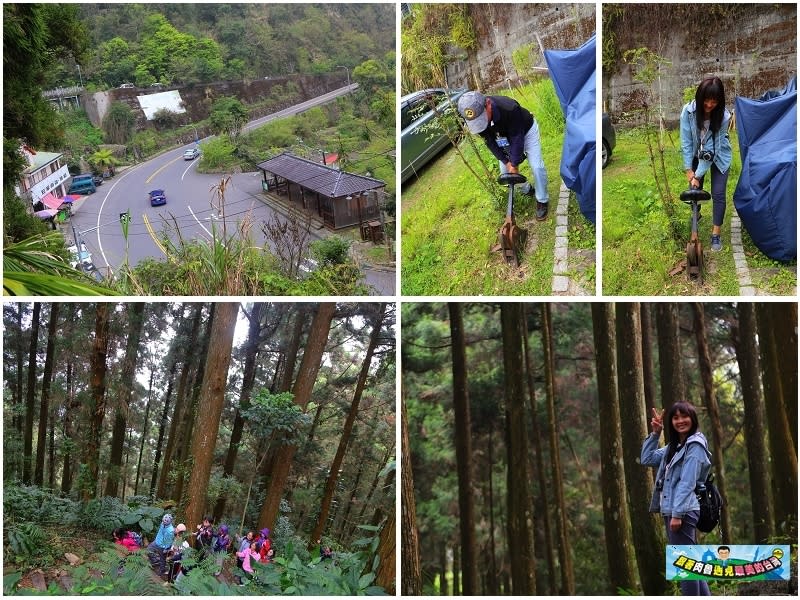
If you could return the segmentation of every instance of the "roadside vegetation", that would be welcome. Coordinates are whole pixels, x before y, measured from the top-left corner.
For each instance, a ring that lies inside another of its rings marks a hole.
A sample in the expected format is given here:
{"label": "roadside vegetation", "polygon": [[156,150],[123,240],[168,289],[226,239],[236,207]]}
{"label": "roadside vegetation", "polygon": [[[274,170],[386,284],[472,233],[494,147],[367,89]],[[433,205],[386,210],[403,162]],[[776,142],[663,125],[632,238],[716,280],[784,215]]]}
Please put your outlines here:
{"label": "roadside vegetation", "polygon": [[[642,128],[621,129],[617,130],[617,144],[608,167],[603,172],[603,293],[611,296],[646,295],[700,295],[739,296],[739,287],[731,248],[730,219],[735,212],[732,197],[742,167],[735,130],[730,132],[734,155],[727,190],[728,205],[722,229],[723,249],[719,252],[711,252],[710,245],[712,202],[704,202],[701,210],[700,235],[706,261],[706,269],[703,284],[688,280],[684,271],[670,276],[671,271],[685,258],[686,246],[691,234],[691,208],[676,199],[687,186],[683,170],[678,131],[667,132],[664,153],[667,180],[675,198],[674,202],[676,238],[666,208],[653,183],[653,172]],[[788,265],[769,259],[756,248],[743,228],[742,234],[745,254],[755,287],[769,295],[793,295],[796,284],[795,262]]]}
{"label": "roadside vegetation", "polygon": [[[550,293],[552,283],[555,207],[558,201],[560,183],[559,170],[564,131],[564,119],[550,79],[542,79],[533,84],[524,86],[511,93],[503,91],[497,93],[509,95],[534,114],[539,123],[544,159],[549,179],[550,211],[547,222],[535,222],[535,199],[516,193],[514,209],[518,226],[528,230],[528,242],[519,269],[509,268],[500,254],[491,252],[505,215],[508,188],[495,184],[498,173],[497,162],[480,139],[461,138],[459,147],[467,163],[473,165],[475,173],[486,174],[486,179],[478,179],[454,150],[447,150],[423,170],[418,179],[409,180],[404,187],[402,197],[402,292],[407,295],[541,295]],[[580,237],[584,246],[594,244],[594,231],[589,223],[575,225],[573,220],[571,235]],[[530,178],[530,168],[524,162],[520,172]]]}

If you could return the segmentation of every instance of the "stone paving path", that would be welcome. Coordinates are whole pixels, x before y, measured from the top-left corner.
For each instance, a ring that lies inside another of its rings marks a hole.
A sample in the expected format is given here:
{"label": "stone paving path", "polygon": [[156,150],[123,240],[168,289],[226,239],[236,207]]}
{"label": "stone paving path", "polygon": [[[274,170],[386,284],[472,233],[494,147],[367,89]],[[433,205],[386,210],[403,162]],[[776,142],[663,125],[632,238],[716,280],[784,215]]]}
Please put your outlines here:
{"label": "stone paving path", "polygon": [[553,276],[551,292],[553,296],[581,296],[594,295],[594,291],[588,291],[582,288],[579,282],[571,278],[569,272],[569,260],[570,256],[568,242],[568,208],[570,192],[562,180],[556,210],[556,219]]}

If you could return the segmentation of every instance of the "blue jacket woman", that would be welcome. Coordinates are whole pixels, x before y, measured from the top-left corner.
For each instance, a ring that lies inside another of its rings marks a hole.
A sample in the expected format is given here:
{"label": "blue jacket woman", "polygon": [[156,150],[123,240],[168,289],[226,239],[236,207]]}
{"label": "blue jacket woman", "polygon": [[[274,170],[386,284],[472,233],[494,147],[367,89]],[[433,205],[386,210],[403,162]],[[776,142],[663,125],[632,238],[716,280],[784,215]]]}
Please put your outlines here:
{"label": "blue jacket woman", "polygon": [[732,150],[728,134],[728,128],[731,116],[725,107],[725,99],[724,86],[719,78],[712,77],[703,80],[697,88],[695,99],[684,106],[680,117],[680,128],[683,165],[690,188],[702,188],[705,175],[711,172],[711,194],[713,201],[713,217],[711,243],[712,250],[717,251],[721,250],[721,230],[726,208],[726,190],[728,176],[732,159]]}
{"label": "blue jacket woman", "polygon": [[[670,408],[666,418],[669,443],[663,447],[657,447],[664,425],[664,412],[659,413],[654,409],[651,421],[652,433],[644,440],[639,461],[644,466],[658,467],[656,483],[650,505],[650,512],[660,512],[664,520],[668,542],[677,545],[696,544],[696,525],[699,519],[700,507],[695,491],[698,482],[706,480],[711,464],[705,436],[698,430],[699,426],[695,408],[688,402],[676,402]],[[711,595],[706,581],[681,581],[680,585],[683,595]]]}

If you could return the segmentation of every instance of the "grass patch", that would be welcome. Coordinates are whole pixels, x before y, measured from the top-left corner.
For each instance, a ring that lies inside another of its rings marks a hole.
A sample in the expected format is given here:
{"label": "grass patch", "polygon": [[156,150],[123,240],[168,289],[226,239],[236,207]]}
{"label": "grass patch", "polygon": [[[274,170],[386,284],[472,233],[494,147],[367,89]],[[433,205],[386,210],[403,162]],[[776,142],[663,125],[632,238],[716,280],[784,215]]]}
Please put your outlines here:
{"label": "grass patch", "polygon": [[[741,171],[740,154],[735,150],[727,186],[728,205],[722,228],[723,251],[710,252],[712,202],[703,203],[700,236],[707,260],[704,283],[689,282],[684,273],[674,276],[668,274],[685,256],[685,247],[691,234],[690,209],[677,200],[679,193],[686,188],[677,132],[670,133],[665,154],[670,188],[675,199],[680,239],[673,239],[666,210],[656,191],[643,133],[639,129],[617,130],[617,144],[609,166],[603,171],[603,293],[607,295],[740,295],[730,243],[730,218],[733,210],[732,196]],[[751,244],[744,243],[750,270],[757,269],[762,261],[769,261],[769,269],[781,270],[753,283],[764,293],[773,293],[773,289],[786,293],[796,285],[795,269],[769,260]],[[731,131],[731,144],[737,150],[736,133]],[[707,178],[705,189],[710,189],[710,182]]]}
{"label": "grass patch", "polygon": [[[402,294],[410,295],[549,295],[551,291],[555,234],[555,215],[560,183],[559,170],[563,140],[563,116],[559,122],[553,115],[554,91],[550,80],[544,80],[509,94],[532,112],[539,122],[543,155],[549,178],[548,185],[551,207],[547,222],[535,222],[535,199],[519,194],[515,199],[516,224],[528,230],[529,238],[520,269],[508,268],[499,253],[490,252],[504,219],[507,197],[506,187],[496,186],[492,195],[475,177],[453,149],[447,150],[425,168],[418,177],[407,182],[402,192]],[[467,160],[478,173],[484,170],[478,163],[482,161],[495,178],[499,173],[496,159],[476,136],[477,156],[466,139],[459,144]],[[594,235],[583,228],[573,234],[585,245],[593,244]],[[526,177],[531,178],[530,167],[524,162],[521,171]]]}

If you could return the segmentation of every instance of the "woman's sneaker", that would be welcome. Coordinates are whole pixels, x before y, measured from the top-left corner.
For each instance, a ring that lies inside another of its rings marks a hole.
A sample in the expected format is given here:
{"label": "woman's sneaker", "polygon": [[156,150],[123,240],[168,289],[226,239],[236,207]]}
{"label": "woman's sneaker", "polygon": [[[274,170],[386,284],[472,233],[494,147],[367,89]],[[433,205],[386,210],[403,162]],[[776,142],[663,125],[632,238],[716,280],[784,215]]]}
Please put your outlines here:
{"label": "woman's sneaker", "polygon": [[721,239],[720,235],[713,235],[712,233],[711,240],[711,247],[712,251],[720,251],[722,248]]}

